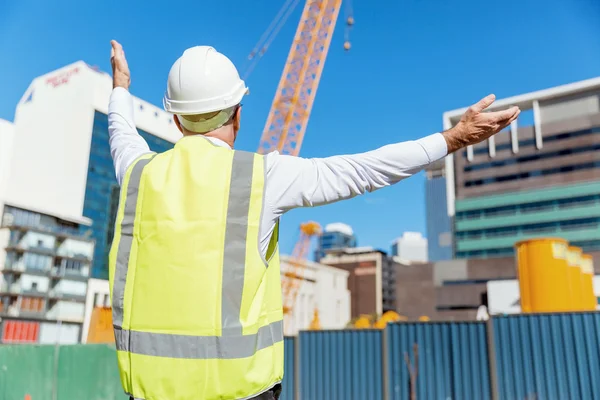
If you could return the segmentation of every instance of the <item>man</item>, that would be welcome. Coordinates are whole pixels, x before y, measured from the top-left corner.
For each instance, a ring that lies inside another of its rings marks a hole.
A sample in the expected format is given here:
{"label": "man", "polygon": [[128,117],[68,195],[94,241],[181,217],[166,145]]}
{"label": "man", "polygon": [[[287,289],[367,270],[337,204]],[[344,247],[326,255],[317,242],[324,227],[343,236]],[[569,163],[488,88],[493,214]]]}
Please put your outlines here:
{"label": "man", "polygon": [[454,128],[415,141],[393,144],[362,154],[316,159],[307,159],[271,153],[265,156],[232,149],[240,127],[241,101],[248,90],[230,60],[210,47],[200,46],[186,50],[170,70],[164,102],[165,109],[175,115],[174,121],[183,135],[173,149],[161,154],[152,153],[134,128],[132,99],[129,93],[130,73],[121,44],[112,41],[113,90],[108,114],[111,151],[122,192],[109,264],[115,336],[122,383],[126,392],[135,399],[205,399],[277,399],[283,375],[283,319],[277,239],[279,218],[291,209],[332,203],[394,184],[460,148],[482,141],[509,125],[520,113],[516,107],[500,112],[482,113],[495,99],[490,95],[470,108]]}

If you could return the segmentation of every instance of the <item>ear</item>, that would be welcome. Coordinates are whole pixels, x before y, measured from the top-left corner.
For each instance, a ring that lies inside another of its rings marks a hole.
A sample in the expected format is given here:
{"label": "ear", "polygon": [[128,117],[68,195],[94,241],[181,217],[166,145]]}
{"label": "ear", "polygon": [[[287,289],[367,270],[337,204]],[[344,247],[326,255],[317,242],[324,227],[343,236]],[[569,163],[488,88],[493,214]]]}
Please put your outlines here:
{"label": "ear", "polygon": [[178,117],[177,115],[173,115],[173,118],[176,125],[180,132],[183,134],[183,130],[181,125],[178,119]]}
{"label": "ear", "polygon": [[238,107],[235,113],[233,121],[234,128],[234,132],[237,133],[239,131],[240,127],[241,116],[241,112],[242,106]]}

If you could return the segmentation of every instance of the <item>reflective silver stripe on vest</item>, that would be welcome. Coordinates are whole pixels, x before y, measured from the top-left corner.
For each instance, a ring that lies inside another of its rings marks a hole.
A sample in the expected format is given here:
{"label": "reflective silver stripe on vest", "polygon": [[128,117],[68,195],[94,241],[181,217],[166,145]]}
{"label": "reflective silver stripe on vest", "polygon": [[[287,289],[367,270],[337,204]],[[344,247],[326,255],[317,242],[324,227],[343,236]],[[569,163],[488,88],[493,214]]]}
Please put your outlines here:
{"label": "reflective silver stripe on vest", "polygon": [[121,235],[118,247],[113,288],[112,310],[113,324],[118,327],[122,327],[123,317],[123,309],[125,286],[127,276],[129,260],[133,238],[133,229],[139,190],[140,181],[144,168],[154,157],[142,159],[136,162],[130,175],[129,181],[127,185],[123,219],[121,223]]}
{"label": "reflective silver stripe on vest", "polygon": [[251,357],[258,351],[283,341],[283,321],[278,321],[269,325],[261,327],[257,334],[233,336],[198,336],[178,335],[135,331],[129,330],[115,329],[115,339],[117,350],[138,354],[150,356],[186,359],[234,359]]}
{"label": "reflective silver stripe on vest", "polygon": [[223,336],[242,336],[242,325],[240,319],[240,315],[244,282],[248,223],[253,174],[254,154],[249,152],[235,151],[233,159],[226,222],[224,256],[223,260],[222,279],[221,326]]}
{"label": "reflective silver stripe on vest", "polygon": [[222,336],[198,336],[156,333],[122,329],[124,292],[133,235],[133,225],[142,170],[151,159],[141,160],[135,165],[130,177],[125,204],[124,216],[121,226],[121,239],[118,246],[117,260],[113,290],[113,319],[115,327],[115,339],[117,350],[138,354],[161,357],[195,359],[234,359],[251,357],[258,351],[283,341],[283,321],[277,321],[260,328],[256,334],[244,335],[240,318],[246,261],[247,230],[252,189],[254,153],[235,151],[233,158],[226,222],[224,257],[223,261],[221,322]]}

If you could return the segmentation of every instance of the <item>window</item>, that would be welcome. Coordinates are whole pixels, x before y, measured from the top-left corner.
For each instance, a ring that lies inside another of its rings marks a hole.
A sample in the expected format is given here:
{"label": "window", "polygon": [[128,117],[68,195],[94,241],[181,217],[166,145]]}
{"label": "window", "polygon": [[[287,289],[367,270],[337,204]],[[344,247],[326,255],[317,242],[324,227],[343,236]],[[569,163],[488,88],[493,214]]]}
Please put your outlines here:
{"label": "window", "polygon": [[21,311],[30,312],[39,312],[43,311],[44,307],[45,304],[43,299],[39,298],[22,297],[21,301],[20,308]]}
{"label": "window", "polygon": [[[547,137],[543,137],[543,142],[547,143],[578,137],[585,136],[593,134],[600,133],[600,127],[593,127],[595,128],[581,130],[579,131],[567,132]],[[535,139],[527,139],[519,141],[519,148],[524,147],[529,147],[535,145]],[[487,146],[475,149],[474,150],[474,155],[480,155],[489,154],[489,150]],[[511,143],[496,145],[496,151],[508,150],[512,148]],[[465,150],[462,155],[465,159],[467,156]]]}
{"label": "window", "polygon": [[106,237],[107,242],[107,246],[110,246],[114,235],[114,231],[117,215],[119,203],[120,192],[120,188],[118,184],[114,184],[111,189],[110,199],[109,214],[108,229],[108,233]]}
{"label": "window", "polygon": [[554,199],[549,201],[545,201],[520,205],[519,208],[521,212],[526,213],[542,211],[548,210],[553,208],[555,203]]}
{"label": "window", "polygon": [[27,269],[44,270],[50,267],[51,260],[53,259],[49,256],[42,255],[31,253],[25,253],[24,258],[24,263]]}
{"label": "window", "polygon": [[581,207],[596,204],[600,199],[600,194],[594,194],[564,199],[548,200],[511,206],[494,207],[485,209],[458,212],[456,215],[457,220],[466,220],[473,219],[472,216],[475,215],[478,217],[483,214],[487,217],[501,215],[511,207],[514,207],[515,212],[529,213],[552,210],[556,207],[562,208]]}
{"label": "window", "polygon": [[513,205],[498,207],[495,208],[483,210],[484,215],[487,217],[487,216],[491,216],[506,215],[515,214],[517,209],[517,206]]}
{"label": "window", "polygon": [[600,217],[584,218],[560,221],[551,221],[549,222],[510,226],[467,231],[459,231],[455,234],[459,240],[476,240],[486,238],[514,236],[521,234],[527,235],[541,233],[554,233],[560,230],[564,231],[585,230],[596,229],[600,228]]}
{"label": "window", "polygon": [[464,187],[472,187],[495,183],[513,181],[513,180],[526,179],[531,177],[544,176],[559,174],[591,169],[600,168],[600,161],[596,161],[594,162],[589,162],[580,164],[563,166],[542,170],[499,176],[465,181]]}

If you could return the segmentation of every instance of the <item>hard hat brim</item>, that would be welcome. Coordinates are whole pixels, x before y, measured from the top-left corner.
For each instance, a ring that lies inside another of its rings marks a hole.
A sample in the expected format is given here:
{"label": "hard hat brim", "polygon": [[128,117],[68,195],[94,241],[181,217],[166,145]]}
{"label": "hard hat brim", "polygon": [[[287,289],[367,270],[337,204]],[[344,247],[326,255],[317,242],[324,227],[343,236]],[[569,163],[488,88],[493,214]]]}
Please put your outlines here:
{"label": "hard hat brim", "polygon": [[237,105],[240,104],[243,97],[249,94],[249,88],[247,88],[244,81],[240,80],[239,84],[228,93],[222,96],[208,99],[189,101],[177,101],[169,98],[168,92],[166,92],[163,99],[163,104],[165,111],[179,115],[196,115],[224,110]]}

